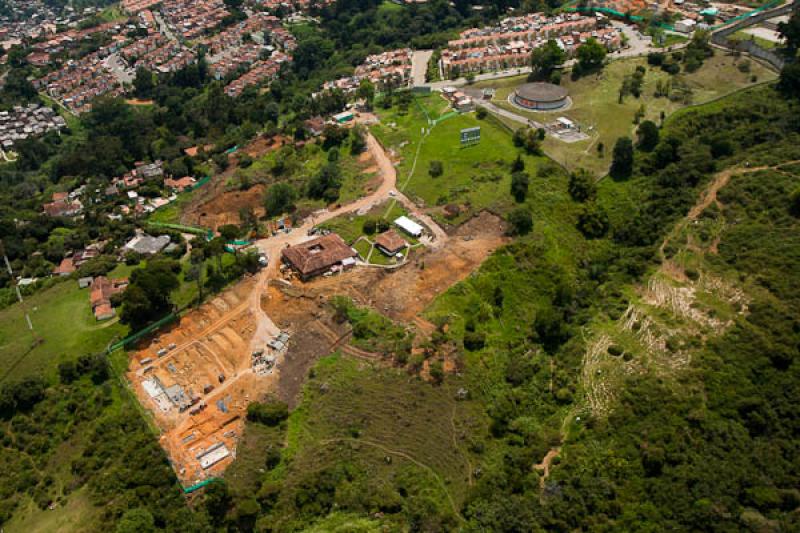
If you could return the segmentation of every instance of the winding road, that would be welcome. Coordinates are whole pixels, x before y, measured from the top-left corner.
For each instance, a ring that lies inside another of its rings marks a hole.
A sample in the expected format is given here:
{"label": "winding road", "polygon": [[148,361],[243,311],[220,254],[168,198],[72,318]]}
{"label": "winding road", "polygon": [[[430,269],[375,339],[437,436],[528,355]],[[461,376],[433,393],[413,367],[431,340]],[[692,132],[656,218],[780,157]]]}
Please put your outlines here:
{"label": "winding road", "polygon": [[388,199],[393,199],[401,203],[412,216],[427,226],[432,234],[432,239],[425,244],[431,247],[439,247],[448,239],[447,234],[433,219],[419,210],[418,206],[401,192],[396,190],[397,180],[397,172],[385,150],[372,133],[366,132],[367,149],[377,164],[382,180],[380,186],[371,193],[351,203],[333,210],[323,209],[315,212],[305,220],[301,226],[295,228],[290,232],[259,240],[255,244],[261,253],[268,257],[268,265],[258,274],[257,285],[251,296],[249,306],[256,320],[256,330],[250,345],[252,350],[259,348],[281,331],[261,307],[261,299],[271,279],[278,278],[281,252],[286,247],[300,244],[313,238],[307,234],[312,228],[332,219],[351,212],[366,212]]}

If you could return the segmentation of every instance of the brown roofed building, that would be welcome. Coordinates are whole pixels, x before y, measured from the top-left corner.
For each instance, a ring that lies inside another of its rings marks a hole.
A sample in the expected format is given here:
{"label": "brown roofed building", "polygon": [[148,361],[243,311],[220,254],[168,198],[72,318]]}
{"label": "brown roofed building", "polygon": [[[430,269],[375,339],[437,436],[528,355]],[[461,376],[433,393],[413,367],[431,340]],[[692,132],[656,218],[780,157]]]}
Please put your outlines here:
{"label": "brown roofed building", "polygon": [[286,248],[282,252],[282,260],[297,272],[302,280],[306,280],[336,268],[344,268],[354,265],[357,252],[343,241],[337,234],[333,233],[310,240],[304,243]]}
{"label": "brown roofed building", "polygon": [[193,187],[196,181],[192,176],[187,176],[177,179],[169,178],[165,179],[164,182],[165,186],[175,191],[182,192]]}
{"label": "brown roofed building", "polygon": [[393,229],[392,229],[380,234],[375,240],[376,245],[384,254],[392,256],[403,250],[407,246],[407,242]]}
{"label": "brown roofed building", "polygon": [[75,272],[76,268],[72,257],[66,257],[61,261],[60,265],[53,270],[53,275],[63,276],[67,276],[74,272]]}
{"label": "brown roofed building", "polygon": [[115,313],[111,304],[111,297],[116,294],[124,291],[128,284],[127,278],[110,280],[104,276],[98,276],[93,281],[91,287],[90,302],[97,321],[104,320],[114,317]]}

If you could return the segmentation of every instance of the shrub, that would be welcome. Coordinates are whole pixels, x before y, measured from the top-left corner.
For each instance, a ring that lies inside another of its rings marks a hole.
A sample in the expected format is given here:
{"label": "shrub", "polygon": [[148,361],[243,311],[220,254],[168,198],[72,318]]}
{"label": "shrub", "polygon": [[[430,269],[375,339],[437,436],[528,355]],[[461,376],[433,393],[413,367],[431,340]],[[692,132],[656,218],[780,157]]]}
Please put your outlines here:
{"label": "shrub", "polygon": [[508,216],[508,221],[511,226],[510,234],[514,235],[524,235],[530,232],[533,227],[532,215],[528,209],[521,207],[512,211]]}
{"label": "shrub", "polygon": [[485,344],[485,334],[481,332],[473,331],[466,331],[464,335],[464,340],[463,340],[465,349],[472,351],[476,351],[484,348]]}
{"label": "shrub", "polygon": [[283,402],[275,400],[271,400],[266,402],[253,402],[248,405],[247,412],[247,420],[257,423],[264,424],[268,426],[275,426],[279,424],[284,420],[288,418],[288,406]]}
{"label": "shrub", "polygon": [[443,173],[443,162],[436,160],[430,162],[429,167],[428,174],[433,178],[440,177]]}

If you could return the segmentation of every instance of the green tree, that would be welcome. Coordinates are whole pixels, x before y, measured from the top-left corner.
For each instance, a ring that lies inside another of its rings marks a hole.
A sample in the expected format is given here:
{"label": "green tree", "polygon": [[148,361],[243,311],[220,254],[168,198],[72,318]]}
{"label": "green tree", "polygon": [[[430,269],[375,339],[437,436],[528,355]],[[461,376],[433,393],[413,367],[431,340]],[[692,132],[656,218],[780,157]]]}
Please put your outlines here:
{"label": "green tree", "polygon": [[267,216],[272,217],[279,216],[285,213],[293,211],[295,207],[295,202],[297,194],[294,188],[289,183],[281,182],[270,187],[266,193],[264,203]]}
{"label": "green tree", "polygon": [[586,73],[596,71],[602,67],[607,53],[606,47],[594,38],[589,38],[586,42],[579,46],[576,53],[581,73]]}
{"label": "green tree", "polygon": [[792,214],[796,217],[800,217],[800,187],[797,187],[790,195],[790,210]]}
{"label": "green tree", "polygon": [[781,71],[778,87],[786,96],[794,98],[800,98],[800,62],[788,62]]}
{"label": "green tree", "polygon": [[618,179],[624,179],[630,177],[633,169],[634,154],[633,149],[633,145],[631,139],[627,137],[619,137],[616,142],[613,149],[612,160],[610,171],[611,176]]}
{"label": "green tree", "polygon": [[518,155],[512,163],[511,168],[511,173],[523,171],[525,170],[525,163],[520,154],[516,154]]}
{"label": "green tree", "polygon": [[135,269],[130,276],[130,283],[123,294],[120,321],[125,324],[129,324],[133,330],[139,330],[150,322],[160,318],[170,311],[172,304],[170,298],[171,293],[180,286],[177,274],[181,269],[179,262],[169,259],[154,259],[147,262],[145,267]]}
{"label": "green tree", "polygon": [[308,187],[308,196],[315,199],[323,199],[329,202],[333,202],[338,199],[341,186],[341,171],[337,163],[333,162],[328,162],[311,180]]}
{"label": "green tree", "polygon": [[523,171],[513,172],[511,179],[511,194],[518,203],[524,202],[527,196],[529,187],[529,175]]}
{"label": "green tree", "polygon": [[580,202],[584,202],[594,198],[596,194],[596,187],[592,176],[587,170],[580,168],[570,174],[568,185],[568,191],[573,200]]}
{"label": "green tree", "polygon": [[789,20],[778,24],[778,31],[782,36],[785,39],[784,44],[786,55],[791,58],[795,57],[800,46],[800,10],[795,8]]}
{"label": "green tree", "polygon": [[153,72],[144,67],[141,66],[137,68],[135,77],[133,83],[135,95],[140,98],[150,98],[152,95],[156,85]]}
{"label": "green tree", "polygon": [[351,143],[350,147],[352,155],[357,155],[365,151],[367,147],[365,127],[359,124],[354,127],[350,130]]}
{"label": "green tree", "polygon": [[511,227],[509,232],[513,235],[524,235],[530,232],[533,227],[533,221],[531,213],[527,208],[519,207],[510,212],[508,216],[508,221]]}
{"label": "green tree", "polygon": [[529,78],[532,80],[548,80],[555,68],[563,63],[566,58],[566,54],[558,45],[555,40],[550,39],[544,45],[534,49],[531,55],[531,63],[532,71]]}
{"label": "green tree", "polygon": [[154,519],[152,515],[147,509],[141,508],[134,508],[126,511],[122,516],[116,526],[116,533],[154,533],[156,530]]}
{"label": "green tree", "polygon": [[365,104],[368,109],[372,109],[372,104],[374,99],[375,93],[375,88],[371,81],[365,78],[366,79],[362,79],[356,92],[357,97],[361,99],[365,100]]}
{"label": "green tree", "polygon": [[593,203],[584,206],[578,217],[577,227],[586,238],[593,239],[602,237],[607,233],[609,226],[608,218],[604,210]]}
{"label": "green tree", "polygon": [[643,151],[648,152],[652,151],[657,145],[659,141],[659,130],[657,125],[651,120],[644,120],[639,126],[637,130],[637,148]]}

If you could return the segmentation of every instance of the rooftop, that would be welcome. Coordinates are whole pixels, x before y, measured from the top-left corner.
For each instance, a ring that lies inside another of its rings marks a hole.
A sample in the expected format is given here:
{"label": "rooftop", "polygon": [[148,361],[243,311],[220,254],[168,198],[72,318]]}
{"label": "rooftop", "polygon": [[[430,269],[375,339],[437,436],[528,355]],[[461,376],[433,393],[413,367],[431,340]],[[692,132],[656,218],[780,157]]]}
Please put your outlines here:
{"label": "rooftop", "polygon": [[564,88],[550,83],[539,82],[535,82],[522,85],[516,89],[516,94],[522,98],[543,102],[550,102],[564,99],[568,95],[568,91]]}
{"label": "rooftop", "polygon": [[282,250],[282,257],[287,261],[303,276],[309,276],[323,271],[349,258],[353,258],[357,255],[355,251],[343,241],[339,235],[332,233]]}

